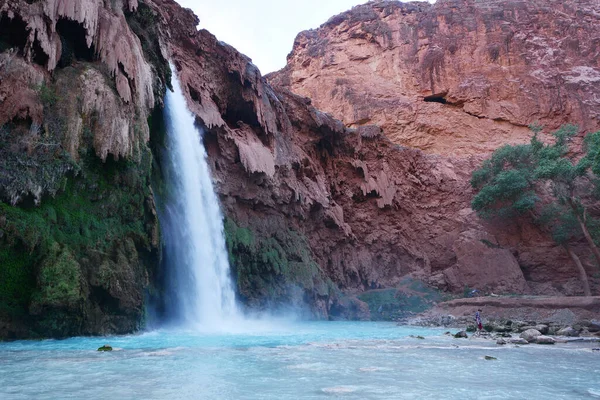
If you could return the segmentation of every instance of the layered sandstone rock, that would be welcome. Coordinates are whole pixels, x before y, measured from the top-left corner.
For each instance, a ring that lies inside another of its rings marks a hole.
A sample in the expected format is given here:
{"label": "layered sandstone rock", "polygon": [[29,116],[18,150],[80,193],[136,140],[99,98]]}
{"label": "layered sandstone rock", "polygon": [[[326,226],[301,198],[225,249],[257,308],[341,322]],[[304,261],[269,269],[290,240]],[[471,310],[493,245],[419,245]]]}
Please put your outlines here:
{"label": "layered sandstone rock", "polygon": [[314,105],[340,119],[349,127],[377,123],[393,142],[438,154],[461,156],[487,154],[504,143],[524,143],[529,137],[527,126],[537,122],[553,129],[567,122],[578,124],[585,133],[600,130],[600,56],[598,26],[600,22],[600,10],[596,1],[520,0],[492,1],[460,0],[438,0],[435,5],[414,2],[380,1],[358,6],[329,20],[318,29],[302,32],[297,37],[285,68],[269,77],[270,81],[312,99]]}
{"label": "layered sandstone rock", "polygon": [[[600,12],[594,1],[527,1],[513,0],[486,2],[471,0],[440,0],[435,4],[380,1],[358,6],[329,20],[318,29],[299,33],[285,69],[267,76],[271,84],[311,98],[312,104],[340,119],[350,128],[376,123],[393,142],[443,156],[441,160],[459,171],[456,176],[468,175],[481,160],[503,144],[526,143],[530,137],[529,124],[541,123],[551,130],[566,122],[580,125],[582,134],[600,129],[599,108],[600,71],[597,26]],[[469,214],[469,194],[465,194],[462,211],[446,209],[442,218],[464,217],[458,234],[445,243],[454,249],[443,273],[433,271],[431,281],[457,289],[461,285],[484,287],[493,280],[498,287],[505,274],[514,278],[511,290],[524,291],[523,274],[534,293],[580,293],[573,267],[562,249],[554,244],[549,237],[527,221],[486,224]],[[588,273],[593,276],[598,270],[584,245],[575,250],[583,255]],[[498,245],[498,249],[485,248],[481,240]],[[469,159],[472,163],[457,163],[457,159]],[[468,232],[480,231],[478,240]],[[483,238],[491,233],[497,241]]]}

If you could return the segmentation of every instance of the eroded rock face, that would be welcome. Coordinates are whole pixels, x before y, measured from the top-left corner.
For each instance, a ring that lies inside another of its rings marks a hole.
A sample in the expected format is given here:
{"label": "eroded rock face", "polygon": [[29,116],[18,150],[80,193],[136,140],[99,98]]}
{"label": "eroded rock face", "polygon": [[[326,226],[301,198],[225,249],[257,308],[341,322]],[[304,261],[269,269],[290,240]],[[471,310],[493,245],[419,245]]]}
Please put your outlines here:
{"label": "eroded rock face", "polygon": [[600,130],[600,54],[597,29],[600,19],[598,4],[593,0],[570,1],[546,0],[521,1],[438,0],[435,5],[414,2],[382,1],[362,5],[332,18],[318,29],[302,32],[297,37],[286,68],[269,76],[270,81],[311,99],[316,107],[331,114],[349,126],[378,124],[393,142],[421,149],[431,153],[462,156],[488,154],[502,144],[526,142],[529,138],[528,125],[537,122],[554,129],[566,122],[578,124],[585,133]]}
{"label": "eroded rock face", "polygon": [[[403,84],[385,78],[368,84],[375,89],[390,84],[383,95],[367,93],[363,111],[382,126],[368,125],[364,116],[338,120],[312,106],[309,99],[293,93],[289,68],[268,83],[249,59],[204,30],[196,31],[197,17],[171,0],[115,2],[88,1],[20,2],[2,2],[0,17],[18,23],[10,28],[24,32],[23,41],[7,42],[6,30],[1,32],[0,68],[6,71],[0,84],[0,121],[11,128],[2,130],[2,154],[14,156],[8,167],[25,165],[24,173],[0,176],[0,256],[14,261],[14,271],[29,271],[21,283],[37,297],[18,300],[28,319],[20,320],[22,337],[32,326],[55,336],[130,332],[140,326],[147,284],[157,281],[160,248],[153,198],[149,185],[152,157],[146,144],[149,130],[145,118],[167,82],[166,56],[172,60],[203,135],[216,186],[226,217],[225,230],[234,275],[242,301],[254,308],[309,304],[311,314],[331,318],[369,318],[368,308],[351,296],[370,289],[394,287],[407,275],[428,281],[442,289],[458,290],[465,284],[498,292],[521,293],[529,290],[514,260],[527,267],[528,284],[548,285],[561,292],[567,284],[577,294],[566,256],[529,226],[512,226],[512,232],[483,224],[470,210],[470,172],[477,166],[478,158],[461,157],[466,154],[486,154],[500,142],[526,140],[523,117],[509,106],[496,108],[461,86],[463,81],[449,73],[449,54],[442,65],[420,36],[435,39],[452,25],[435,10],[462,10],[472,3],[444,2],[436,9],[427,5],[380,2],[359,9],[359,20],[375,39],[366,41],[365,50],[376,42],[380,28],[366,26],[380,13],[387,18],[413,18],[424,26],[402,30],[417,32],[415,62],[398,59],[394,67]],[[597,84],[586,77],[576,86],[585,100],[573,106],[568,93],[563,95],[572,115],[587,109],[587,86]],[[535,85],[541,97],[539,109],[523,112],[558,124],[560,117],[545,110],[545,88]],[[504,126],[477,140],[459,134],[471,132],[469,126]],[[351,13],[328,22],[324,29],[352,28]],[[403,141],[389,129],[404,125],[410,143],[428,151],[396,145]],[[438,87],[447,88],[446,104],[423,102],[424,96],[439,96]],[[0,337],[15,330],[15,321],[0,317]],[[413,74],[419,64],[434,65],[432,77]],[[423,132],[448,133],[446,142],[422,136]],[[156,128],[150,144],[157,154],[162,143]],[[382,118],[407,107],[414,111],[390,119]],[[32,198],[37,208],[11,207]],[[359,102],[336,103],[332,94],[330,105],[358,106]],[[49,290],[55,283],[69,287],[63,292]],[[592,51],[584,34],[580,48]],[[339,84],[363,89],[359,81]],[[508,243],[511,251],[493,247],[498,243]],[[314,104],[327,108],[316,92]],[[65,277],[62,282],[46,283],[55,276]],[[477,27],[483,12],[474,10]],[[503,74],[508,65],[492,66]],[[316,76],[310,75],[303,82],[316,82]],[[361,76],[378,76],[359,69]],[[448,118],[435,120],[437,111]],[[407,98],[396,99],[403,89]],[[596,18],[594,12],[581,18]]]}
{"label": "eroded rock face", "polygon": [[[0,338],[94,335],[132,332],[142,326],[148,290],[156,280],[160,258],[158,224],[150,181],[152,162],[147,119],[167,78],[159,73],[166,62],[144,36],[145,31],[139,25],[140,19],[151,22],[152,15],[139,13],[137,0],[105,2],[97,0],[13,1],[0,1]],[[136,22],[136,34],[129,26]]]}
{"label": "eroded rock face", "polygon": [[469,230],[462,233],[452,246],[457,258],[457,264],[443,272],[451,289],[456,291],[466,287],[475,287],[488,292],[490,288],[505,293],[527,293],[529,289],[522,271],[516,259],[509,250],[501,248],[498,244],[493,242],[494,238],[488,233],[476,230]]}
{"label": "eroded rock face", "polygon": [[[271,84],[311,98],[312,104],[340,119],[350,128],[376,123],[391,141],[441,156],[439,164],[446,164],[459,180],[471,173],[481,160],[501,145],[529,142],[530,138],[529,124],[540,123],[552,130],[567,122],[580,125],[582,135],[600,129],[598,89],[600,72],[597,26],[600,14],[594,1],[530,1],[510,0],[493,2],[440,0],[436,4],[383,1],[362,5],[332,18],[318,29],[299,33],[284,69],[267,77]],[[456,289],[460,285],[488,286],[488,277],[499,287],[498,278],[507,278],[514,292],[532,291],[539,294],[576,294],[582,291],[564,251],[536,227],[525,221],[488,224],[478,220],[469,211],[469,201],[461,207],[445,209],[443,218],[463,220],[456,235],[446,236],[445,246],[455,249],[442,271],[431,271],[430,281],[441,287],[447,285]],[[483,240],[495,243],[508,251],[486,249],[476,252]],[[473,229],[484,235],[477,240],[464,235]],[[579,245],[576,251],[587,259],[590,251]],[[596,272],[590,261],[586,266],[590,276]],[[487,265],[486,272],[476,273],[477,265]],[[428,221],[426,211],[415,220]],[[453,275],[457,268],[462,268],[460,279]],[[471,197],[465,184],[463,199]],[[490,233],[497,241],[482,238]],[[522,270],[529,287],[523,285]],[[394,184],[385,185],[393,193]],[[385,203],[386,194],[379,201]]]}
{"label": "eroded rock face", "polygon": [[[137,0],[106,2],[99,0],[57,0],[32,2],[13,0],[6,0],[0,7],[3,46],[10,50],[2,63],[6,76],[0,87],[0,98],[12,107],[0,109],[0,126],[17,118],[29,118],[36,123],[42,123],[41,107],[32,98],[36,86],[43,83],[41,71],[52,72],[70,65],[73,60],[100,61],[104,67],[112,88],[110,94],[86,95],[83,107],[86,114],[96,113],[112,121],[95,131],[96,152],[103,160],[110,154],[116,157],[129,157],[150,139],[145,120],[154,104],[153,77],[149,63],[145,60],[140,40],[131,30],[125,17],[125,12],[134,12],[138,6]],[[105,86],[105,82],[89,76],[84,78],[84,84],[91,91]],[[72,136],[82,136],[80,120],[78,126],[67,127]],[[135,121],[128,116],[109,114],[117,113],[140,116]],[[14,57],[25,60],[29,65],[25,66]],[[12,74],[15,70],[19,72],[16,77]],[[22,71],[26,71],[26,77],[21,76]],[[111,94],[116,89],[117,97]]]}
{"label": "eroded rock face", "polygon": [[[493,234],[470,211],[470,173],[476,166],[476,160],[444,157],[396,145],[384,135],[378,126],[368,125],[352,128],[313,107],[309,99],[291,93],[286,87],[269,85],[248,59],[207,32],[195,30],[196,17],[166,0],[153,0],[164,21],[163,30],[170,32],[170,53],[192,110],[205,130],[204,139],[225,213],[232,222],[226,226],[230,248],[235,255],[233,266],[242,297],[256,306],[263,306],[274,298],[282,301],[295,292],[288,285],[300,287],[301,296],[324,316],[331,311],[331,290],[321,284],[323,276],[349,295],[371,289],[392,287],[408,274],[430,281],[439,287],[456,290],[467,284],[503,293],[524,293],[529,289],[511,251],[486,247],[485,241],[498,243]],[[294,249],[290,242],[301,244],[303,250]],[[308,271],[309,280],[299,279]],[[470,254],[471,249],[483,250]]]}

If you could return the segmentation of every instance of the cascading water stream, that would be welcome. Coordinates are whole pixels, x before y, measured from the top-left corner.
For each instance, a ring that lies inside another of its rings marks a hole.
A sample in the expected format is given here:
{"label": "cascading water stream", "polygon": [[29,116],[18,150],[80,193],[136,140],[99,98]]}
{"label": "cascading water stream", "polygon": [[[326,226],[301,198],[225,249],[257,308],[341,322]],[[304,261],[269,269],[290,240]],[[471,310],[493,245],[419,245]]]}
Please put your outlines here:
{"label": "cascading water stream", "polygon": [[195,118],[189,110],[173,66],[173,92],[168,91],[165,99],[166,147],[163,169],[169,190],[161,211],[161,223],[167,262],[167,312],[172,319],[187,326],[195,326],[208,330],[220,330],[239,318],[230,271],[223,229],[223,219],[217,197],[214,191],[206,153],[202,140],[202,132],[195,124]]}

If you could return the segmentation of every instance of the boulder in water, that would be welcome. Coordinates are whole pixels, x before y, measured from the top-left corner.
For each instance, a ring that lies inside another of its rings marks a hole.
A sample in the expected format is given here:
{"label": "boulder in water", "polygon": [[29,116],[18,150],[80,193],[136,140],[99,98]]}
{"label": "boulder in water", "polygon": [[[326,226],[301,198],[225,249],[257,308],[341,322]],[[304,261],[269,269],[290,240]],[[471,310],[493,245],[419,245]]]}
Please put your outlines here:
{"label": "boulder in water", "polygon": [[593,333],[595,333],[600,332],[600,321],[594,320],[590,322],[590,323],[588,326],[588,330]]}
{"label": "boulder in water", "polygon": [[542,335],[538,330],[534,329],[528,329],[520,334],[520,338],[522,338],[528,341],[529,342],[531,342],[535,340],[535,338]]}
{"label": "boulder in water", "polygon": [[545,344],[549,345],[557,343],[556,342],[556,340],[554,338],[547,336],[542,335],[535,338],[535,342],[538,344]]}
{"label": "boulder in water", "polygon": [[97,352],[98,351],[104,352],[113,351],[113,347],[107,344],[99,348],[98,348]]}
{"label": "boulder in water", "polygon": [[507,343],[506,339],[500,338],[496,341],[496,344],[501,345],[506,345]]}
{"label": "boulder in water", "polygon": [[535,326],[534,329],[538,330],[541,334],[545,335],[548,334],[549,329],[548,325],[543,324],[539,324]]}
{"label": "boulder in water", "polygon": [[489,361],[490,360],[497,360],[497,358],[496,357],[488,356],[486,355],[484,358]]}
{"label": "boulder in water", "polygon": [[559,330],[557,333],[557,335],[561,336],[574,337],[579,336],[579,332],[573,328],[569,326]]}
{"label": "boulder in water", "polygon": [[468,338],[467,332],[465,331],[458,331],[454,336],[453,334],[454,338]]}
{"label": "boulder in water", "polygon": [[[510,326],[511,321],[508,321],[508,323],[506,323],[494,321],[495,322],[491,322],[487,325],[491,326],[491,331],[502,333],[513,331],[512,330],[511,324]],[[488,330],[486,324],[486,330]]]}
{"label": "boulder in water", "polygon": [[454,323],[456,319],[453,315],[446,315],[441,317],[441,325],[444,326],[448,326]]}

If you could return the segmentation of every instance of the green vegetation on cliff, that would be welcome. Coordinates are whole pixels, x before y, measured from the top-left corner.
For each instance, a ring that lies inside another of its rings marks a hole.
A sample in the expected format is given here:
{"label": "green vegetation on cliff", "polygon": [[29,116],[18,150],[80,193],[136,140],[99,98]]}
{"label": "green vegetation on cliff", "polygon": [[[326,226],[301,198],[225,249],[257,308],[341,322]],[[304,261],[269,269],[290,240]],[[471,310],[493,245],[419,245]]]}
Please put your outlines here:
{"label": "green vegetation on cliff", "polygon": [[367,291],[359,295],[358,299],[368,304],[370,312],[371,320],[395,321],[427,310],[432,307],[437,303],[444,300],[444,296],[437,289],[433,288],[421,281],[405,276],[396,288],[392,289],[383,289]]}
{"label": "green vegetation on cliff", "polygon": [[507,145],[500,148],[473,173],[471,183],[476,192],[472,202],[472,208],[483,218],[528,218],[550,234],[556,243],[560,244],[566,251],[576,267],[581,281],[584,295],[591,295],[587,274],[579,258],[571,247],[573,243],[584,239],[600,266],[600,254],[593,233],[598,224],[588,213],[588,206],[584,198],[592,198],[598,187],[598,179],[596,175],[600,151],[599,138],[600,132],[588,135],[585,148],[587,154],[578,162],[571,158],[569,144],[578,131],[576,126],[566,125],[552,133],[555,142],[547,145],[538,139],[538,134],[543,128],[536,126],[531,126],[534,133],[528,145]]}
{"label": "green vegetation on cliff", "polygon": [[337,289],[330,279],[326,277],[312,257],[309,245],[305,237],[296,231],[288,229],[277,230],[273,235],[268,237],[260,236],[253,230],[238,226],[231,218],[226,218],[224,226],[227,245],[230,261],[239,293],[250,306],[284,305],[294,302],[299,305],[305,300],[304,296],[311,295],[324,298],[334,293]]}
{"label": "green vegetation on cliff", "polygon": [[[122,244],[129,239],[133,241],[138,249],[145,249],[150,253],[152,228],[146,225],[147,199],[151,198],[149,183],[149,150],[139,163],[110,159],[104,164],[92,153],[81,158],[79,175],[63,179],[64,188],[54,197],[44,198],[40,206],[25,206],[19,207],[0,202],[0,312],[15,317],[22,317],[28,313],[41,314],[44,309],[60,309],[81,314],[84,306],[84,273],[90,274],[89,268],[99,269],[100,265],[94,265],[93,260],[106,258],[116,264]],[[111,283],[107,282],[97,282],[108,289]]]}

